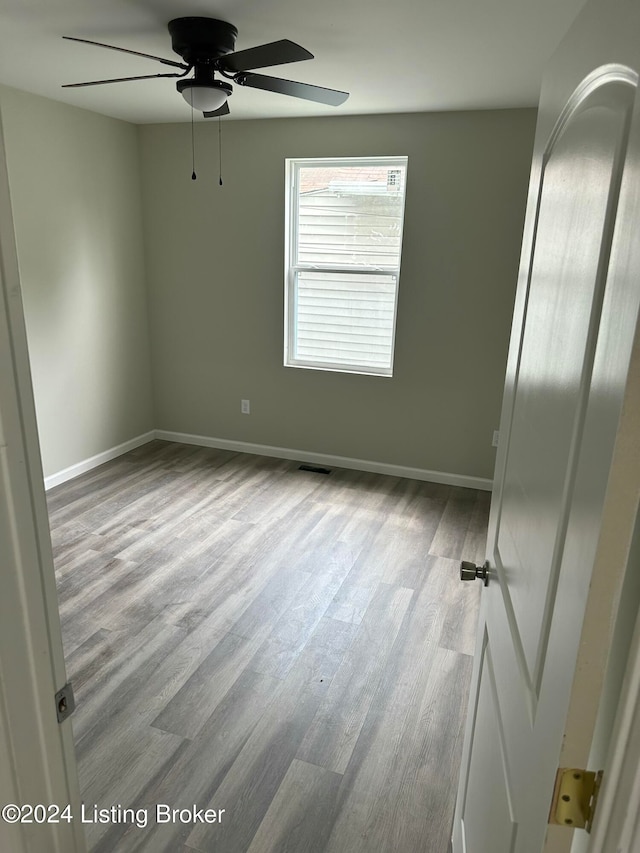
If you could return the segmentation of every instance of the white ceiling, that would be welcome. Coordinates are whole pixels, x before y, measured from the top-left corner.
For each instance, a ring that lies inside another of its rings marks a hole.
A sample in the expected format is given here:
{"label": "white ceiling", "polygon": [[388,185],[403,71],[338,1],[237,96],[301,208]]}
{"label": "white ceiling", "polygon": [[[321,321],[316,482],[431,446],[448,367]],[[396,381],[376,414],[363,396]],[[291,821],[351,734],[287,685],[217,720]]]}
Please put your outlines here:
{"label": "white ceiling", "polygon": [[260,72],[351,92],[348,102],[337,108],[237,86],[229,102],[233,119],[498,108],[529,106],[537,104],[542,68],[586,0],[333,0],[0,0],[0,83],[136,123],[189,121],[190,111],[171,79],[155,79],[76,89],[60,89],[62,83],[164,72],[172,70],[150,60],[63,40],[62,35],[78,36],[180,61],[172,51],[166,23],[176,16],[199,15],[227,20],[238,28],[237,51],[286,37],[314,52],[316,59]]}

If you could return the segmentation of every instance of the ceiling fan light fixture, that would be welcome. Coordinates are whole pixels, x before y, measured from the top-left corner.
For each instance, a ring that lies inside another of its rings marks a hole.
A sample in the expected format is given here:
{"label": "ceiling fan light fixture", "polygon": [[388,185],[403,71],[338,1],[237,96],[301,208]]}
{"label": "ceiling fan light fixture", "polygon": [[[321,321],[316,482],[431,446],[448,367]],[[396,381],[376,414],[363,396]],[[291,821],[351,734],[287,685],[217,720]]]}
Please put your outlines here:
{"label": "ceiling fan light fixture", "polygon": [[183,96],[186,102],[196,110],[201,111],[214,111],[223,106],[227,99],[232,93],[232,85],[217,80],[211,81],[200,81],[193,79],[184,79],[177,82],[176,87]]}

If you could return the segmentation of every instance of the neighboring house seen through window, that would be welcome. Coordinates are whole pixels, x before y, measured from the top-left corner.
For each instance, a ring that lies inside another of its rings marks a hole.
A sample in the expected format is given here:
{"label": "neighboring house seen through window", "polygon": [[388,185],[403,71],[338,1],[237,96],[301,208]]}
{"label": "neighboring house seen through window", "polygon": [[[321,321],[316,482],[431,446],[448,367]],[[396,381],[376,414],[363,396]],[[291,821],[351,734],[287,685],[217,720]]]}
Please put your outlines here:
{"label": "neighboring house seen through window", "polygon": [[406,156],[339,159],[291,159],[286,161],[287,194],[285,280],[285,349],[284,362],[286,366],[392,376],[407,164]]}

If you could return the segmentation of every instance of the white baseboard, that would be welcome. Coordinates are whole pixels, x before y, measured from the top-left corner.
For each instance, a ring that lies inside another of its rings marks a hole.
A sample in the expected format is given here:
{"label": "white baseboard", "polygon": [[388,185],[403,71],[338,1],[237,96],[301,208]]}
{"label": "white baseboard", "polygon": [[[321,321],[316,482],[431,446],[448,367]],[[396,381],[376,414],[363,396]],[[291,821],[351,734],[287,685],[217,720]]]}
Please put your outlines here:
{"label": "white baseboard", "polygon": [[488,491],[492,491],[492,481],[484,478],[429,470],[346,457],[218,438],[188,434],[163,430],[155,430],[155,438],[174,442],[294,460],[305,462],[383,474],[424,481]]}
{"label": "white baseboard", "polygon": [[45,491],[52,488],[113,459],[152,440],[156,437],[155,431],[150,431],[127,441],[119,445],[73,465],[44,479]]}
{"label": "white baseboard", "polygon": [[212,437],[195,435],[163,430],[153,430],[73,465],[45,478],[44,484],[46,491],[155,439],[160,439],[174,442],[294,460],[302,462],[357,470],[487,491],[492,490],[492,481],[488,479],[459,474],[422,469],[348,457],[299,450]]}

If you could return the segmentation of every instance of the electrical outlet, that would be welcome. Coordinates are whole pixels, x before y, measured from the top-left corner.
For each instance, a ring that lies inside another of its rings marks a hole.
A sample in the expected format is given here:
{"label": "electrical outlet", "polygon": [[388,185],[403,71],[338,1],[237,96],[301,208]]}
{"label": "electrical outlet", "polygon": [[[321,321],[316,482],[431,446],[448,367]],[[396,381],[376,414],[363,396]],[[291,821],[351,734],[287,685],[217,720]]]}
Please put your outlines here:
{"label": "electrical outlet", "polygon": [[499,439],[499,433],[498,429],[493,431],[492,446],[494,447],[498,447]]}
{"label": "electrical outlet", "polygon": [[244,399],[242,400],[241,401],[241,412],[244,414],[250,414],[250,400]]}

